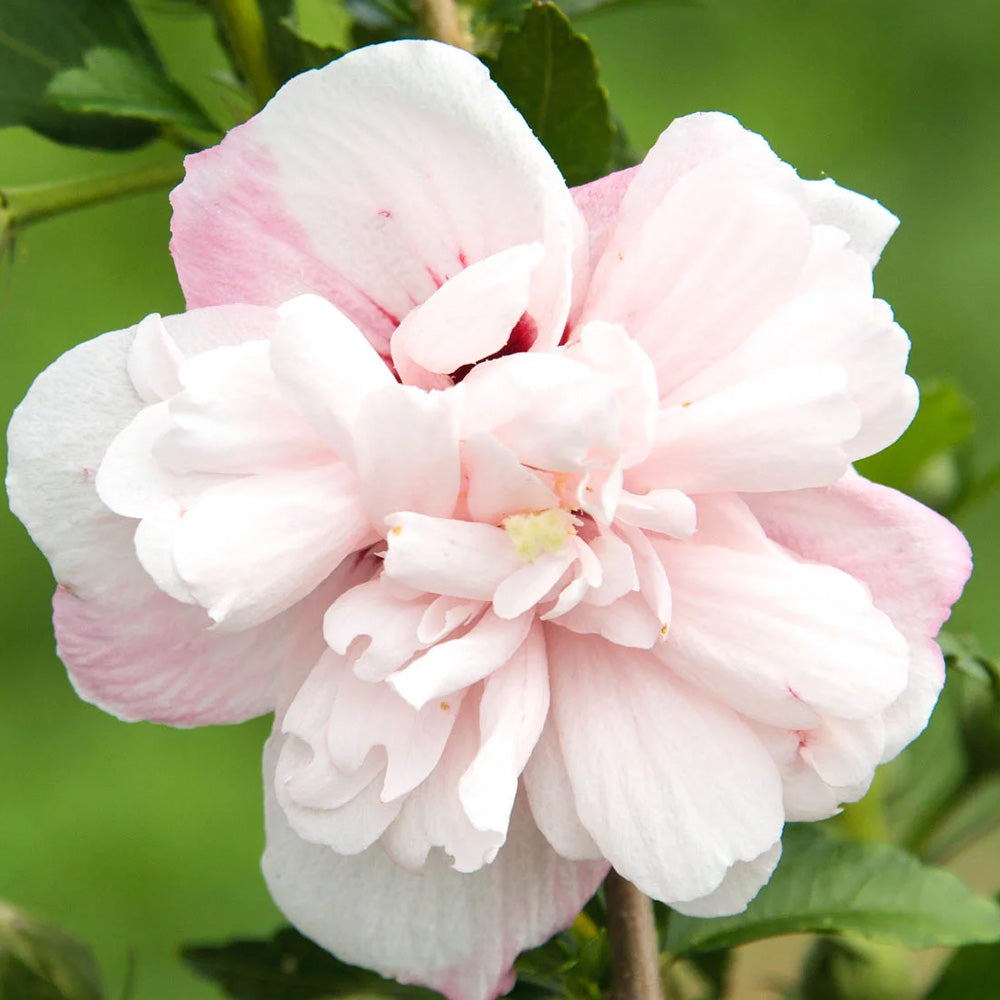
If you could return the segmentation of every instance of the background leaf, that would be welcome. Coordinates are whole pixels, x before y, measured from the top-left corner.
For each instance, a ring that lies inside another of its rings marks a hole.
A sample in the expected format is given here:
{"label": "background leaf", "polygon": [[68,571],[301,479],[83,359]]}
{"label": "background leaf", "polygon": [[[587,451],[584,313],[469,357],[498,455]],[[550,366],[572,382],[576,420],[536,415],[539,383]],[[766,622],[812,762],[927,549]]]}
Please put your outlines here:
{"label": "background leaf", "polygon": [[214,125],[194,101],[180,88],[147,62],[122,49],[94,48],[85,53],[83,66],[62,70],[50,80],[47,90],[48,98],[66,111],[100,112],[117,117],[136,118],[159,124],[170,124],[202,130],[214,130]]}
{"label": "background leaf", "polygon": [[493,78],[520,112],[558,165],[569,185],[579,185],[605,175],[612,154],[614,131],[605,90],[599,83],[595,56],[588,40],[574,32],[568,20],[554,4],[544,3],[529,8],[520,27],[504,35],[496,58],[488,61]]}
{"label": "background leaf", "polygon": [[182,952],[183,960],[200,975],[216,983],[233,1000],[314,1000],[321,997],[348,996],[356,997],[371,996],[402,998],[406,1000],[440,1000],[439,995],[422,987],[407,986],[383,978],[372,972],[345,964],[292,929],[287,927],[277,932],[271,940],[236,941],[220,946],[185,947]]}
{"label": "background leaf", "polygon": [[958,950],[946,966],[924,1000],[1000,1000],[1000,944],[969,946]]}
{"label": "background leaf", "polygon": [[16,1000],[102,1000],[104,995],[98,966],[89,948],[56,928],[41,922],[4,903],[0,903],[0,997]]}
{"label": "background leaf", "polygon": [[666,947],[676,954],[730,947],[775,935],[800,932],[852,932],[896,942],[910,948],[990,942],[1000,939],[1000,908],[991,901],[973,894],[954,874],[925,866],[906,852],[884,844],[838,841],[811,827],[795,825],[785,828],[783,858],[774,876],[742,915],[702,920],[673,914],[668,929]]}
{"label": "background leaf", "polygon": [[0,125],[23,125],[63,143],[113,149],[135,148],[154,137],[158,129],[149,121],[69,112],[46,100],[46,89],[52,77],[62,70],[82,64],[86,51],[100,45],[123,50],[154,69],[161,70],[160,60],[146,34],[126,0],[4,0],[0,5]]}

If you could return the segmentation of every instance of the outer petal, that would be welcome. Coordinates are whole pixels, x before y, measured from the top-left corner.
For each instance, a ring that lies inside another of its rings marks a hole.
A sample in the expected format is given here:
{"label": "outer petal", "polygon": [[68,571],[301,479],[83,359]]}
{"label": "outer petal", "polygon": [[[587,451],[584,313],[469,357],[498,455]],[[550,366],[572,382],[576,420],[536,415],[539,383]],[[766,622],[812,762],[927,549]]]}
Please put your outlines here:
{"label": "outer petal", "polygon": [[669,903],[700,898],[718,888],[732,864],[757,858],[778,840],[783,822],[780,779],[772,759],[743,721],[733,712],[682,682],[648,653],[621,649],[592,637],[581,639],[551,625],[547,630],[552,690],[552,709],[580,819],[613,867],[647,894]]}
{"label": "outer petal", "polygon": [[537,945],[571,922],[608,870],[603,862],[577,863],[561,860],[543,840],[524,805],[516,805],[507,841],[492,864],[468,875],[452,871],[442,853],[433,851],[422,874],[412,874],[397,866],[377,845],[357,857],[343,857],[299,839],[288,826],[273,793],[274,750],[265,755],[266,816],[268,844],[263,861],[264,873],[275,901],[299,929],[345,961],[367,966],[403,982],[416,982],[440,991],[451,1000],[491,1000],[513,984],[512,962],[520,950]]}
{"label": "outer petal", "polygon": [[657,542],[673,589],[674,607],[670,636],[657,652],[675,671],[751,718],[792,729],[816,726],[821,713],[852,719],[866,718],[886,708],[906,686],[907,658],[905,642],[886,615],[874,607],[866,589],[849,575],[831,567],[798,562],[779,551],[768,555],[688,543]]}
{"label": "outer petal", "polygon": [[781,844],[780,840],[754,860],[736,862],[729,870],[718,888],[706,896],[696,900],[675,903],[673,908],[686,915],[704,918],[729,915],[742,911],[759,890],[770,878],[776,867],[781,855]]}
{"label": "outer petal", "polygon": [[831,177],[816,181],[804,181],[802,186],[806,197],[810,215],[814,222],[834,226],[847,233],[850,238],[849,248],[864,257],[872,268],[877,263],[886,244],[899,225],[899,220],[888,210],[875,200],[837,185]]}
{"label": "outer petal", "polygon": [[[273,708],[275,678],[283,658],[300,643],[313,644],[322,609],[294,608],[265,628],[231,637],[208,632],[209,621],[201,610],[181,604],[160,593],[138,565],[133,545],[135,522],[112,513],[97,497],[93,477],[111,440],[133,419],[143,405],[128,376],[135,328],[105,334],[70,351],[41,375],[15,414],[9,430],[8,490],[12,507],[49,558],[59,585],[54,601],[58,650],[80,695],[119,717],[188,725],[239,721]],[[237,306],[199,311],[163,320],[164,328],[181,355],[267,336],[275,318],[270,310]],[[144,385],[149,395],[171,382],[159,383],[156,376],[164,357],[176,364],[177,354],[167,349],[159,354],[160,362],[141,356],[134,360],[145,373]],[[336,575],[316,601],[329,603],[346,583]],[[320,650],[305,650],[314,660]]]}
{"label": "outer petal", "polygon": [[343,589],[356,582],[354,561],[349,561],[308,599],[258,628],[228,635],[210,630],[210,621],[201,609],[176,602],[159,591],[145,575],[135,569],[132,579],[118,581],[117,588],[84,600],[61,586],[54,596],[54,619],[58,652],[80,697],[127,721],[146,720],[184,726],[239,722],[274,709],[277,676],[289,658],[296,657],[307,663],[315,662],[322,650],[321,627],[323,611]]}
{"label": "outer petal", "polygon": [[961,592],[971,570],[971,554],[963,535],[947,520],[903,494],[851,474],[828,489],[745,497],[769,536],[805,558],[833,565],[856,577],[869,587],[874,604],[889,616],[908,641],[911,654],[908,687],[885,715],[887,732],[884,759],[890,759],[924,728],[945,676],[940,651],[933,639]]}
{"label": "outer petal", "polygon": [[533,276],[531,314],[539,326],[539,342],[553,347],[561,335],[569,307],[571,255],[581,229],[578,214],[557,168],[476,58],[435,42],[404,41],[359,50],[289,82],[259,115],[230,133],[219,146],[188,158],[186,180],[175,190],[172,249],[189,306],[238,300],[275,305],[303,292],[317,292],[333,302],[361,326],[383,353],[393,328],[408,311],[466,265],[517,244],[543,243],[547,255]]}

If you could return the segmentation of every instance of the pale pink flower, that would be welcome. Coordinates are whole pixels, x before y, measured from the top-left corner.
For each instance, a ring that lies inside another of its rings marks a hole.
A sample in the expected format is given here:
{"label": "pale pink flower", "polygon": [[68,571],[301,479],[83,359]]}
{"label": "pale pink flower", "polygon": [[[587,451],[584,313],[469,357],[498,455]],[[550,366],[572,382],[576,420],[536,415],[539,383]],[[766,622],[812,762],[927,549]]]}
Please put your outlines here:
{"label": "pale pink flower", "polygon": [[121,717],[190,725],[235,721],[278,708],[266,759],[268,844],[263,867],[276,901],[299,928],[344,959],[437,988],[456,1000],[485,1000],[509,987],[514,956],[569,923],[611,865],[645,892],[689,914],[739,911],[774,870],[784,821],[822,818],[864,793],[875,769],[922,730],[944,678],[934,637],[970,571],[968,547],[953,526],[909,498],[859,478],[849,464],[890,444],[911,421],[918,393],[904,371],[909,342],[884,303],[872,298],[871,269],[897,221],[877,203],[826,182],[806,182],[729,116],[699,113],[672,123],[641,166],[569,192],[550,158],[474,58],[434,43],[402,42],[359,51],[290,82],[262,113],[189,162],[174,199],[174,256],[191,312],[104,335],[69,352],[38,379],[10,426],[12,504],[54,566],[58,648],[81,695]]}

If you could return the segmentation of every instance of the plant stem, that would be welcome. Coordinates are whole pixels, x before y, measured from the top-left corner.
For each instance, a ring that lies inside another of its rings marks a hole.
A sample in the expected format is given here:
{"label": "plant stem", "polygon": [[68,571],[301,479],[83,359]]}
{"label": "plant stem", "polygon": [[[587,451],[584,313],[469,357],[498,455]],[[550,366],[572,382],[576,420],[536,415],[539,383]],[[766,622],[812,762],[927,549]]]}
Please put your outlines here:
{"label": "plant stem", "polygon": [[470,51],[473,47],[473,40],[463,23],[458,9],[454,0],[421,0],[419,8],[424,36]]}
{"label": "plant stem", "polygon": [[212,8],[235,60],[239,72],[245,81],[259,110],[274,95],[280,83],[272,62],[268,38],[267,26],[257,0],[212,0]]}
{"label": "plant stem", "polygon": [[130,172],[96,176],[0,189],[0,241],[35,222],[78,209],[123,197],[177,184],[184,176],[183,164],[178,162],[144,167]]}
{"label": "plant stem", "polygon": [[664,995],[660,971],[660,961],[657,932],[651,900],[612,870],[604,881],[608,934],[613,966],[613,1000],[663,1000]]}

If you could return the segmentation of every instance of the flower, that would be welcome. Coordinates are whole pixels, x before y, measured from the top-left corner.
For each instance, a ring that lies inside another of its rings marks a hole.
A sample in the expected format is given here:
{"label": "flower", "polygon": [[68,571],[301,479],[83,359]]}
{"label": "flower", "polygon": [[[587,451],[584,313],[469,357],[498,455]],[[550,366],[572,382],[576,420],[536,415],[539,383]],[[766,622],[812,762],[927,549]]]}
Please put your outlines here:
{"label": "flower", "polygon": [[173,252],[190,311],[105,335],[71,350],[38,379],[10,424],[10,502],[54,566],[58,649],[81,696],[122,717],[194,726],[277,712],[265,759],[268,841],[263,867],[275,900],[301,930],[346,960],[437,988],[454,1000],[486,1000],[510,986],[514,956],[570,922],[611,865],[642,890],[688,914],[737,912],[774,870],[784,820],[820,819],[863,794],[878,763],[893,756],[924,727],[944,677],[935,636],[971,569],[966,541],[949,523],[909,498],[861,479],[850,463],[890,444],[911,421],[918,393],[904,371],[909,342],[884,303],[872,298],[871,269],[897,221],[878,204],[832,183],[803,181],[760,139],[723,114],[698,114],[673,122],[640,166],[570,192],[546,153],[473,56],[431,42],[403,42],[363,49],[289,82],[260,114],[187,163],[186,179],[174,193]]}

